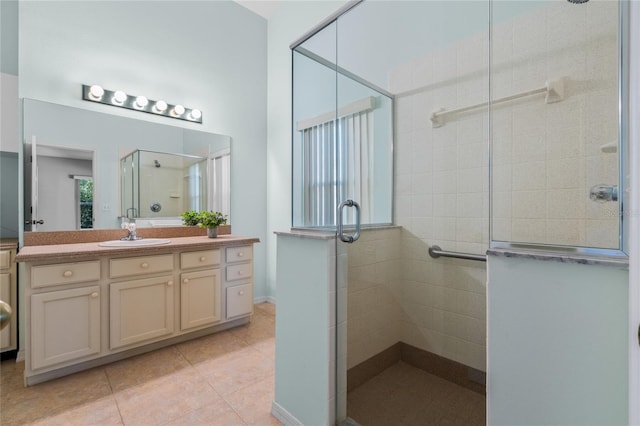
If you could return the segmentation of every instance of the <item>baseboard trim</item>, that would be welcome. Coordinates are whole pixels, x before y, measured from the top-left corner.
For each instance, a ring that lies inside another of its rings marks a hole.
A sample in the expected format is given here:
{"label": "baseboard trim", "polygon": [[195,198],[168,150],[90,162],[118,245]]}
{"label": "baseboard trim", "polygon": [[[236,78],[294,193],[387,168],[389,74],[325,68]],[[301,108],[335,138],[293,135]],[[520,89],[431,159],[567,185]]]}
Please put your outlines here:
{"label": "baseboard trim", "polygon": [[486,373],[460,363],[402,342],[398,342],[388,348],[355,366],[347,371],[347,391],[353,390],[400,361],[481,394],[486,395]]}
{"label": "baseboard trim", "polygon": [[486,395],[486,373],[460,363],[413,346],[405,343],[401,341],[401,358],[403,362],[442,378],[483,395]]}
{"label": "baseboard trim", "polygon": [[302,422],[301,422],[284,408],[274,400],[272,403],[271,414],[282,423],[286,426],[304,426]]}
{"label": "baseboard trim", "polygon": [[398,362],[401,361],[402,351],[402,343],[399,342],[377,354],[370,358],[351,368],[347,372],[347,392],[351,391]]}
{"label": "baseboard trim", "polygon": [[253,303],[255,304],[264,303],[262,302],[267,302],[268,297],[264,296],[260,296],[262,297],[256,297],[253,299]]}

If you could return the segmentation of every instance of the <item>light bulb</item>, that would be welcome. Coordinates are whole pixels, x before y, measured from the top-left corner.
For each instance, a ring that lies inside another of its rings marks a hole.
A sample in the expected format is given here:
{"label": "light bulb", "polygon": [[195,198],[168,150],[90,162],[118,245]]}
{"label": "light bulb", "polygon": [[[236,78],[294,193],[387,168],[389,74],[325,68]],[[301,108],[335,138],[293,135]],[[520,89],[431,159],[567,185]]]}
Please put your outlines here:
{"label": "light bulb", "polygon": [[91,98],[97,100],[101,99],[104,94],[104,90],[101,86],[97,85],[92,85],[89,90],[89,94]]}
{"label": "light bulb", "polygon": [[168,106],[166,102],[162,100],[160,100],[155,103],[155,107],[154,107],[156,111],[161,113],[165,111],[166,110]]}
{"label": "light bulb", "polygon": [[126,93],[120,90],[114,92],[113,101],[115,103],[119,105],[122,105],[127,98],[127,97]]}
{"label": "light bulb", "polygon": [[180,116],[185,113],[185,108],[181,105],[175,105],[172,112],[175,115]]}
{"label": "light bulb", "polygon": [[194,120],[198,120],[202,115],[200,110],[196,109],[192,109],[191,113],[190,114],[190,118]]}
{"label": "light bulb", "polygon": [[143,108],[147,106],[148,104],[148,99],[144,96],[137,96],[135,102],[135,106],[139,108]]}

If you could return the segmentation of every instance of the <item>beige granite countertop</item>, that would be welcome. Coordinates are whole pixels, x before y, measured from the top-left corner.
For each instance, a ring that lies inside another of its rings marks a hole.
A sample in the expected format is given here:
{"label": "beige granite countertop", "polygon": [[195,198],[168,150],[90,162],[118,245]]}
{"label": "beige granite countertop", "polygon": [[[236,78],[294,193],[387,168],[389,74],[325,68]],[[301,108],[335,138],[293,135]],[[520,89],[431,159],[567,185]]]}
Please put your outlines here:
{"label": "beige granite countertop", "polygon": [[104,256],[147,255],[167,252],[179,249],[210,249],[224,246],[257,243],[261,241],[256,237],[229,235],[220,235],[216,238],[209,238],[205,236],[197,236],[168,238],[172,241],[168,244],[153,246],[127,247],[107,247],[99,246],[97,242],[62,244],[38,245],[26,246],[22,248],[16,257],[16,262],[63,261],[72,261],[92,257]]}

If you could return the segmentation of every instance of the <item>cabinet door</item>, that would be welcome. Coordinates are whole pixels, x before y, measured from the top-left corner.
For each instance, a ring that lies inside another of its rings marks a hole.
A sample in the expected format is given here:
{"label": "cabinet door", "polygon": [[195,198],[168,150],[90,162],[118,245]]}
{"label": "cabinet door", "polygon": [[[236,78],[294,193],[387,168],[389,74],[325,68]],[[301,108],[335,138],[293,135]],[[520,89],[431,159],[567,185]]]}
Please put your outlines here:
{"label": "cabinet door", "polygon": [[227,319],[252,314],[253,312],[253,307],[252,284],[239,285],[226,288],[226,303]]}
{"label": "cabinet door", "polygon": [[[10,305],[13,313],[10,321],[14,321],[17,316],[16,307],[11,305],[12,298],[11,297],[11,275],[8,273],[0,273],[0,300],[1,300]],[[7,324],[4,329],[0,333],[0,351],[10,348],[12,346],[11,335],[11,324]]]}
{"label": "cabinet door", "polygon": [[213,269],[203,271],[181,274],[181,330],[185,330],[191,328],[215,323],[221,319],[221,309],[220,290],[221,286],[220,273],[220,269]]}
{"label": "cabinet door", "polygon": [[31,296],[31,361],[33,370],[51,365],[100,353],[100,288],[95,286],[36,294]]}
{"label": "cabinet door", "polygon": [[173,279],[172,275],[154,278],[135,280],[110,284],[110,348],[113,349],[173,333],[174,328],[174,300]]}

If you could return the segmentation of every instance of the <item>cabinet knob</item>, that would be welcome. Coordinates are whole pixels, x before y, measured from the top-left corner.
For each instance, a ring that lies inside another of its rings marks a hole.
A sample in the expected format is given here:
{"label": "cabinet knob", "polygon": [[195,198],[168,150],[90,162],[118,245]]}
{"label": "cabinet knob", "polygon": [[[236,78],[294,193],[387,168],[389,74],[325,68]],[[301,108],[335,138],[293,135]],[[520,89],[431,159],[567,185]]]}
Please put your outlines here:
{"label": "cabinet knob", "polygon": [[238,271],[238,275],[242,276],[243,275],[243,271],[239,270],[241,271]]}
{"label": "cabinet knob", "polygon": [[96,298],[99,296],[98,292],[93,292],[90,296],[90,297],[95,299]]}
{"label": "cabinet knob", "polygon": [[189,279],[188,278],[184,278],[183,281],[183,283],[188,283],[189,281]]}
{"label": "cabinet knob", "polygon": [[199,258],[200,262],[204,262],[206,259],[206,257],[204,256],[202,256]]}
{"label": "cabinet knob", "polygon": [[172,286],[173,285],[173,281],[171,280],[167,282],[168,287],[169,286]]}
{"label": "cabinet knob", "polygon": [[144,269],[147,269],[149,266],[149,264],[145,262],[141,263],[140,267]]}
{"label": "cabinet knob", "polygon": [[243,257],[244,255],[244,253],[242,252],[238,252],[237,256],[239,257]]}
{"label": "cabinet knob", "polygon": [[244,291],[244,290],[240,290],[238,293],[238,295],[242,296],[242,294],[243,296],[245,292]]}
{"label": "cabinet knob", "polygon": [[63,272],[63,276],[69,278],[67,277],[71,277],[73,275],[73,271],[69,270]]}

